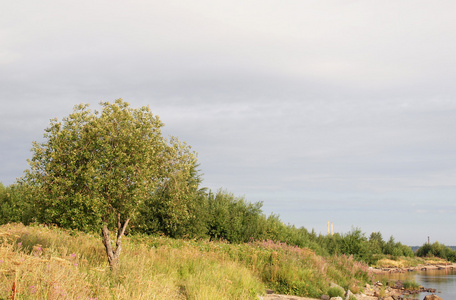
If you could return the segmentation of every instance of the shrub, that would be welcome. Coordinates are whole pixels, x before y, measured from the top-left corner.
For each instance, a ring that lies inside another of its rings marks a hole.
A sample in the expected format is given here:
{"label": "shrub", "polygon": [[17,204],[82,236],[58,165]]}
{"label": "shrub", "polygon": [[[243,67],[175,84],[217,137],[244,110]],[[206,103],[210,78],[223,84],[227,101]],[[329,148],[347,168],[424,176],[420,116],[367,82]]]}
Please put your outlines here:
{"label": "shrub", "polygon": [[417,250],[416,255],[420,257],[438,257],[440,258],[449,260],[453,262],[456,262],[456,251],[455,251],[448,247],[444,245],[437,242],[436,242],[432,244],[433,245],[427,243],[422,246]]}
{"label": "shrub", "polygon": [[342,288],[338,287],[332,287],[328,289],[328,294],[331,298],[334,297],[343,297],[344,295],[344,290]]}
{"label": "shrub", "polygon": [[420,289],[420,285],[414,281],[410,281],[408,280],[403,282],[403,287],[408,290],[418,290]]}

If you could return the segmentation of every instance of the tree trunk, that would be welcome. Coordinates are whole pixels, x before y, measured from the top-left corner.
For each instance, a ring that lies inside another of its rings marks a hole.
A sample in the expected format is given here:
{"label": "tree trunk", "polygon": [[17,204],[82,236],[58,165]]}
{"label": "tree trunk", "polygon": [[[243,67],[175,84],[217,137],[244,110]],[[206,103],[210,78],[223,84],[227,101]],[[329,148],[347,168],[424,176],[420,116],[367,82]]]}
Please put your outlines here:
{"label": "tree trunk", "polygon": [[125,232],[125,230],[129,222],[129,218],[121,225],[120,214],[118,214],[118,223],[117,225],[118,229],[116,243],[116,247],[114,250],[111,243],[110,232],[106,223],[103,224],[102,229],[102,240],[105,247],[111,271],[114,272],[116,271],[118,262],[120,256],[121,250],[121,239]]}

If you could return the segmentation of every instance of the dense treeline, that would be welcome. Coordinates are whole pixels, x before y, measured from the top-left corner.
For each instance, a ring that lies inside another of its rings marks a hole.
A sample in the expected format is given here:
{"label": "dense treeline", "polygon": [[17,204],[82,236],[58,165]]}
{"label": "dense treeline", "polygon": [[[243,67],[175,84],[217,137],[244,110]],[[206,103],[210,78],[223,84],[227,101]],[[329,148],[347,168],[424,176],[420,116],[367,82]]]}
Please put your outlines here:
{"label": "dense treeline", "polygon": [[[409,247],[395,241],[392,236],[388,241],[383,240],[381,233],[372,233],[368,238],[360,229],[356,228],[345,234],[323,235],[306,229],[284,224],[277,215],[273,214],[266,216],[262,211],[262,202],[251,203],[224,190],[212,191],[200,188],[201,177],[194,166],[190,177],[183,180],[177,180],[162,186],[141,206],[137,214],[131,223],[129,233],[160,234],[175,238],[199,238],[215,240],[225,240],[232,243],[240,243],[255,240],[269,240],[285,242],[291,245],[310,248],[318,254],[325,256],[337,254],[353,255],[355,259],[372,264],[387,255],[394,257],[404,256],[413,257],[414,253]],[[26,224],[34,222],[43,222],[35,212],[40,209],[27,194],[27,186],[21,182],[5,187],[0,184],[0,223],[19,222]],[[180,190],[179,196],[184,189],[186,197],[174,198],[176,188]],[[65,227],[57,216],[53,221],[57,225]],[[444,252],[433,251],[426,252],[437,256]],[[445,258],[452,258],[451,254],[446,253]],[[86,228],[74,228],[82,231]]]}
{"label": "dense treeline", "polygon": [[451,248],[439,243],[440,242],[436,242],[432,244],[428,243],[423,244],[416,252],[416,256],[423,257],[437,257],[448,260],[449,261],[456,262],[456,250],[451,249]]}

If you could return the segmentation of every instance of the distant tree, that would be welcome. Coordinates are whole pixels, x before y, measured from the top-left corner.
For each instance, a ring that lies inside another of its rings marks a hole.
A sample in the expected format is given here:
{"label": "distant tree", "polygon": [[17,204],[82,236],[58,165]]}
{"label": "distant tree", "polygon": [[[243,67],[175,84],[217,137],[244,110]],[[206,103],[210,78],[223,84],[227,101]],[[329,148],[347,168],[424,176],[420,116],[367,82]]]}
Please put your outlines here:
{"label": "distant tree", "polygon": [[431,244],[427,243],[424,243],[416,252],[416,256],[421,257],[425,257],[429,255],[431,255]]}
{"label": "distant tree", "polygon": [[396,243],[394,237],[392,236],[390,236],[390,240],[389,238],[388,242],[384,243],[383,248],[382,250],[384,254],[388,255],[392,255],[394,254],[393,251],[395,247]]}
{"label": "distant tree", "polygon": [[[32,197],[37,209],[38,221],[48,223],[53,223],[63,227],[76,228],[82,230],[101,230],[103,242],[111,269],[115,270],[121,251],[121,240],[130,221],[135,215],[139,206],[156,192],[159,187],[165,185],[179,174],[187,174],[195,163],[195,156],[190,151],[188,146],[173,138],[170,142],[162,137],[161,130],[163,124],[158,117],[153,115],[147,106],[136,109],[131,108],[128,103],[119,98],[115,103],[101,102],[102,111],[91,112],[88,105],[77,105],[72,113],[60,122],[56,119],[51,120],[50,127],[46,129],[43,143],[34,142],[32,150],[33,156],[29,163],[31,168],[26,171],[22,181],[33,189]],[[116,227],[115,247],[112,245],[109,228]]]}
{"label": "distant tree", "polygon": [[455,263],[456,259],[456,251],[453,250],[449,247],[445,246],[445,245],[438,242],[436,242],[432,244],[427,243],[423,244],[417,251],[415,255],[420,257],[433,256],[449,260]]}
{"label": "distant tree", "polygon": [[401,248],[402,252],[402,255],[408,257],[414,257],[415,255],[413,251],[410,246],[404,245],[400,244],[402,243],[398,243],[400,248]]}
{"label": "distant tree", "polygon": [[371,249],[376,253],[382,253],[382,248],[383,248],[385,243],[382,236],[381,232],[372,232],[369,238],[369,242],[371,245]]}
{"label": "distant tree", "polygon": [[341,249],[342,253],[354,255],[355,258],[359,260],[366,260],[368,253],[368,248],[367,239],[363,233],[360,228],[352,228],[352,230],[343,236],[342,246]]}

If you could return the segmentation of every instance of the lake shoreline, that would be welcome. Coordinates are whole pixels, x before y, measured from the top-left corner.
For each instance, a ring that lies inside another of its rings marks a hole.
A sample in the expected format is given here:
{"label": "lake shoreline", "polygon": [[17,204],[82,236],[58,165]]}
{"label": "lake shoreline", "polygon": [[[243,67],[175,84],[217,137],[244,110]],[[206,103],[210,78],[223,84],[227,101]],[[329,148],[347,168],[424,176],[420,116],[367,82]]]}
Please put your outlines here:
{"label": "lake shoreline", "polygon": [[425,264],[412,267],[405,267],[377,268],[371,267],[370,270],[371,270],[373,274],[377,275],[395,273],[402,273],[420,271],[444,270],[446,269],[448,270],[452,270],[456,269],[456,263],[449,263],[447,264]]}

